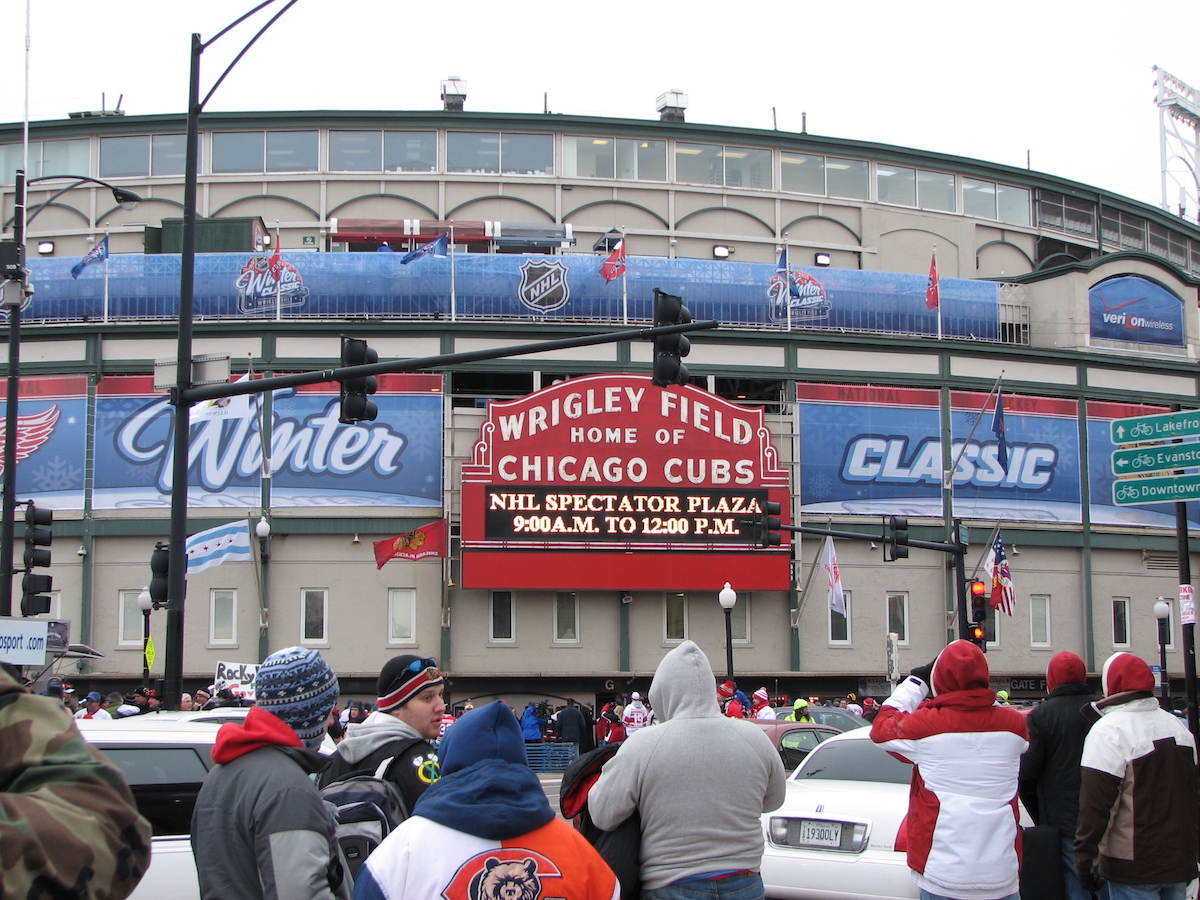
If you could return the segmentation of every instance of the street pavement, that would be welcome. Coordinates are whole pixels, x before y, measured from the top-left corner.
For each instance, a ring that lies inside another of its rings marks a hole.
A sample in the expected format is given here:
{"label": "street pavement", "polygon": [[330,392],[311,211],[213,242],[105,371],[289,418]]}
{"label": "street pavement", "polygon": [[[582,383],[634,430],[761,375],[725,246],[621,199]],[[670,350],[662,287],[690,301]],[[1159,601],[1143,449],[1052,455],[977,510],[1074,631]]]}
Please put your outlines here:
{"label": "street pavement", "polygon": [[562,772],[539,772],[538,777],[552,809],[559,818],[563,818],[559,805],[559,791],[562,779]]}

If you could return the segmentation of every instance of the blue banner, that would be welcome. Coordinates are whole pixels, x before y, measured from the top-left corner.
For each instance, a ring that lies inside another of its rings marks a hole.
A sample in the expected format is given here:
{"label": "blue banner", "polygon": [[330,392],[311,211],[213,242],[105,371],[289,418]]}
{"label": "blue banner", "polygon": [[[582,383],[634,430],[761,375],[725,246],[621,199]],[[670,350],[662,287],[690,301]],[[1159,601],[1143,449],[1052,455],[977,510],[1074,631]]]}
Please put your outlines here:
{"label": "blue banner", "polygon": [[[352,426],[338,424],[338,394],[323,387],[275,391],[269,455],[273,477],[270,504],[274,508],[364,506],[439,508],[442,504],[442,397],[440,392],[414,393],[389,392],[384,385],[374,397],[380,411],[377,420]],[[151,393],[147,376],[105,378],[96,405],[95,486],[92,505],[98,509],[167,508],[171,486],[173,409],[164,395]],[[189,507],[259,507],[263,448],[257,406],[250,403],[243,414],[201,421],[191,426],[189,482]]]}
{"label": "blue banner", "polygon": [[[783,298],[772,286],[776,265],[629,256],[626,276],[607,284],[600,274],[603,257],[463,254],[424,257],[402,266],[400,253],[285,253],[280,257],[240,254],[204,254],[196,257],[194,313],[197,318],[399,317],[599,321],[610,323],[653,320],[653,288],[682,295],[694,319],[715,319],[725,324],[796,330],[809,329],[937,335],[937,313],[925,304],[926,275],[829,268],[793,268],[794,289]],[[38,291],[22,318],[33,321],[91,321],[177,318],[180,258],[176,255],[121,254],[108,258],[109,304],[105,310],[102,276],[71,277],[72,259],[48,258],[29,261]],[[964,279],[941,279],[943,333],[948,337],[996,341],[999,336],[999,292],[997,283]]]}
{"label": "blue banner", "polygon": [[1160,285],[1145,278],[1130,275],[1110,278],[1092,287],[1089,292],[1089,315],[1092,338],[1126,342],[1147,343],[1183,348],[1185,342],[1183,304],[1180,298]]}

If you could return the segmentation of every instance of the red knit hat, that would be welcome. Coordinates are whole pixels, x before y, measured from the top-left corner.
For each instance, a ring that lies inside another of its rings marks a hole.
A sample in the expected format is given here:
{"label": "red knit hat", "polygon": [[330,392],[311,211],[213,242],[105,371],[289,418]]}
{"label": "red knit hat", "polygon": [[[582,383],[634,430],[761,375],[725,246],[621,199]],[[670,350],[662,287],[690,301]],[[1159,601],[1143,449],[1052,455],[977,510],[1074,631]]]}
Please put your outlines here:
{"label": "red knit hat", "polygon": [[1147,663],[1140,658],[1130,653],[1121,652],[1112,655],[1105,662],[1102,673],[1102,683],[1105,697],[1129,691],[1137,691],[1152,692],[1154,688],[1154,676]]}
{"label": "red knit hat", "polygon": [[1059,686],[1065,684],[1079,684],[1086,683],[1086,665],[1081,657],[1071,651],[1062,651],[1051,658],[1047,670],[1047,692],[1051,693]]}
{"label": "red knit hat", "polygon": [[717,692],[719,696],[726,698],[733,698],[735,691],[735,686],[733,682],[728,680],[717,686]]}

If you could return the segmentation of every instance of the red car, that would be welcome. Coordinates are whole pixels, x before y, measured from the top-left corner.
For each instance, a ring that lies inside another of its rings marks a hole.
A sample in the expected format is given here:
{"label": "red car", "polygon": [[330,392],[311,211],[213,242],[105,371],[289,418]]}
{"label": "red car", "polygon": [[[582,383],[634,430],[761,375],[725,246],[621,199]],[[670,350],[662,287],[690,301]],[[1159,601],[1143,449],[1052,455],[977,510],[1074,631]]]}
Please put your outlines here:
{"label": "red car", "polygon": [[797,767],[809,753],[821,743],[840,731],[836,728],[824,725],[791,721],[754,719],[750,721],[762,728],[771,739],[779,751],[785,768],[790,771]]}

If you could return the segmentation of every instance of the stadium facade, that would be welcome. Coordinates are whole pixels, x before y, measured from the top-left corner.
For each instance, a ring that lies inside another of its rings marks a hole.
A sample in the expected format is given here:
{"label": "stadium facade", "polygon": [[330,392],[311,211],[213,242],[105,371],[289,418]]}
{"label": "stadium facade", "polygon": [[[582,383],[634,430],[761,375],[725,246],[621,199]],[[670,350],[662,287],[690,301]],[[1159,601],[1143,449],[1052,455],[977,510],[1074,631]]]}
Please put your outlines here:
{"label": "stadium facade", "polygon": [[[200,242],[196,282],[196,354],[231,357],[235,375],[334,368],[342,334],[364,339],[385,359],[420,358],[642,328],[652,320],[654,288],[681,295],[696,319],[718,319],[721,328],[692,334],[689,386],[652,386],[650,342],[624,340],[381,377],[376,422],[339,426],[337,385],[310,387],[195,414],[189,533],[236,519],[249,522],[251,555],[190,576],[183,662],[187,686],[210,681],[219,663],[256,663],[264,652],[299,643],[322,649],[350,692],[367,695],[382,661],[401,651],[440,657],[453,675],[453,696],[605,698],[645,687],[663,653],[684,637],[696,640],[723,672],[725,620],[717,596],[726,581],[739,593],[731,618],[735,669],[742,684],[784,696],[883,692],[887,633],[896,634],[899,669],[927,661],[957,628],[948,555],[922,548],[897,561],[880,538],[890,516],[906,516],[914,540],[946,542],[961,518],[974,573],[999,526],[1015,581],[1014,614],[988,620],[992,675],[1016,696],[1037,696],[1053,652],[1078,651],[1094,670],[1117,648],[1157,659],[1156,598],[1172,599],[1168,671],[1183,673],[1174,506],[1131,502],[1115,476],[1113,420],[1198,406],[1200,228],[1170,213],[1080,183],[977,160],[818,136],[684,122],[449,111],[416,113],[290,112],[207,114],[201,119]],[[174,358],[183,185],[183,116],[110,116],[32,123],[28,176],[82,175],[135,191],[143,202],[129,211],[91,182],[50,199],[67,181],[30,184],[27,246],[36,294],[23,314],[20,497],[55,509],[53,618],[71,621],[71,637],[105,654],[82,666],[81,681],[126,683],[141,676],[143,619],[136,598],[149,579],[150,550],[167,535],[171,407],[154,386],[155,361]],[[743,524],[768,499],[782,500],[785,522],[864,535],[836,542],[848,616],[830,612],[818,535],[798,535],[781,550],[755,548]],[[0,201],[10,231],[21,127],[0,127]],[[599,270],[623,239],[625,275],[606,282]],[[403,259],[445,233],[448,254]],[[993,429],[997,383],[1003,394],[1006,446]],[[71,272],[107,236],[109,259]],[[408,534],[437,551],[445,519],[447,556],[423,555]],[[941,297],[935,307],[926,295],[935,258]],[[402,554],[377,568],[373,543]],[[150,631],[161,648],[166,616],[154,614]]]}

